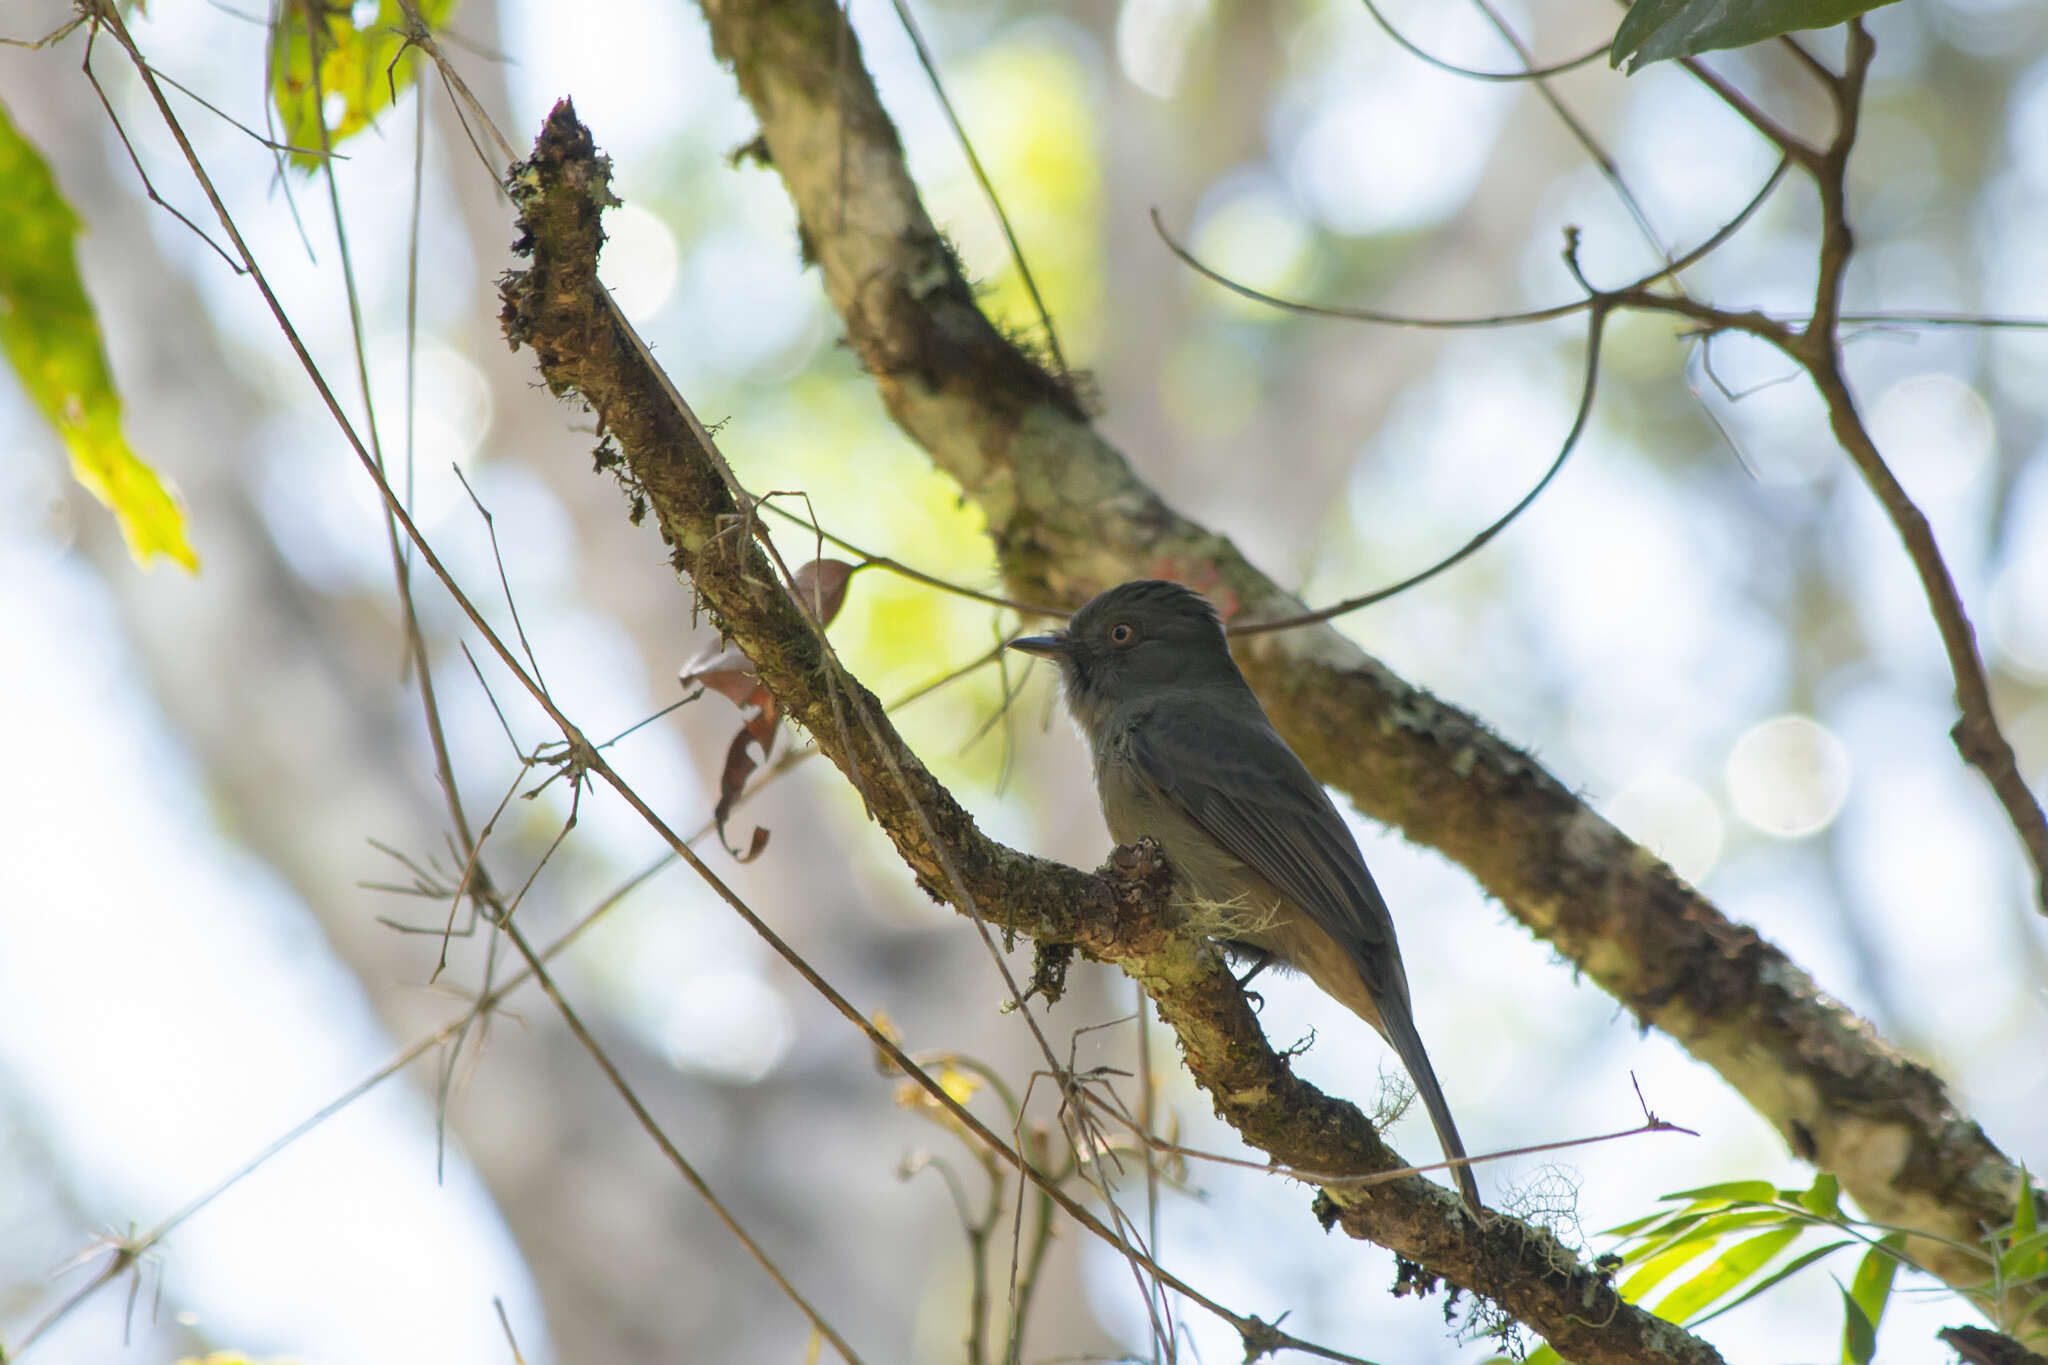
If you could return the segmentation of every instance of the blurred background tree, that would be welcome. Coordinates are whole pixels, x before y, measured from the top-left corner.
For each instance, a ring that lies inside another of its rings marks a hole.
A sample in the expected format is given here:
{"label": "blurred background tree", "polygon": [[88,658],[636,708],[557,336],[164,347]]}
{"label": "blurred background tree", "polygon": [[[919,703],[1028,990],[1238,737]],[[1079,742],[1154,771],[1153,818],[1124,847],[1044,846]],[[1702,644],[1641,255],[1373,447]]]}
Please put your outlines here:
{"label": "blurred background tree", "polygon": [[[0,51],[0,100],[88,228],[79,249],[135,450],[180,490],[200,574],[136,571],[117,524],[75,487],[30,391],[6,397],[0,643],[21,775],[10,787],[0,994],[0,1340],[12,1345],[75,1281],[45,1279],[100,1231],[158,1223],[511,970],[491,933],[455,941],[394,931],[446,913],[377,888],[413,877],[370,839],[456,880],[377,500],[250,287],[143,188],[79,63],[83,31],[53,49]],[[1128,0],[1118,6],[935,6],[919,13],[963,125],[1008,208],[1070,364],[1093,377],[1102,428],[1160,495],[1317,605],[1419,569],[1500,513],[1553,459],[1577,401],[1585,322],[1442,334],[1295,317],[1224,292],[1173,258],[1148,211],[1233,280],[1293,297],[1439,316],[1514,311],[1576,296],[1557,251],[1570,224],[1589,278],[1625,281],[1725,223],[1771,174],[1774,150],[1670,62],[1622,78],[1597,61],[1550,84],[1609,154],[1641,223],[1532,85],[1466,79],[1420,62],[1355,5]],[[1598,407],[1569,467],[1523,520],[1468,564],[1337,626],[1408,679],[1484,718],[1940,1076],[2013,1161],[2048,1163],[2047,937],[2013,829],[1949,741],[1954,681],[1899,543],[1784,357],[1740,337],[1685,341],[1664,318],[1612,321]],[[578,1359],[793,1360],[810,1329],[663,1160],[540,995],[525,993],[265,1164],[153,1250],[132,1309],[118,1288],[87,1299],[37,1345],[38,1357],[101,1361],[124,1335],[152,1360],[224,1345],[309,1359],[493,1359]],[[376,122],[339,147],[331,190],[196,104],[178,111],[329,382],[359,414],[354,315],[384,451],[435,547],[505,627],[489,533],[454,470],[492,512],[524,632],[564,709],[609,736],[676,699],[675,669],[711,645],[656,536],[584,469],[589,420],[554,403],[498,335],[490,281],[510,263],[511,221],[440,83],[377,110],[382,58],[320,94],[338,132],[354,95]],[[756,125],[692,9],[467,5],[440,43],[515,147],[566,92],[617,165],[606,280],[753,490],[804,489],[827,527],[953,582],[999,587],[981,510],[892,425],[803,258],[782,186],[741,158]],[[559,961],[558,979],[659,1121],[820,1311],[872,1360],[958,1360],[972,1298],[958,1215],[941,1178],[896,1173],[956,1150],[869,1065],[867,1047],[692,878],[666,871],[633,889]],[[1402,931],[1423,1026],[1474,1151],[1629,1126],[1634,1072],[1656,1111],[1703,1133],[1492,1164],[1488,1193],[1571,1234],[1643,1215],[1663,1191],[1740,1178],[1809,1184],[1773,1127],[1662,1034],[1639,1034],[1442,859],[1359,826]],[[1851,174],[1853,309],[2047,315],[2048,15],[1995,0],[1912,0],[1869,17],[1878,49]],[[1931,521],[1977,627],[2000,718],[2036,791],[2048,769],[2048,341],[2037,330],[1856,325],[1850,374],[1879,445]],[[971,929],[918,893],[844,781],[813,762],[768,785],[735,822],[772,831],[759,860],[713,864],[854,1001],[1021,1088],[1040,1062]],[[1158,1206],[1159,1259],[1241,1311],[1378,1360],[1479,1356],[1447,1337],[1439,1304],[1389,1297],[1386,1253],[1325,1240],[1286,1181],[1202,1164]],[[900,712],[909,741],[1003,842],[1092,867],[1106,847],[1081,753],[1035,677],[1005,713],[1006,679],[986,668]],[[1038,318],[895,12],[876,3],[850,15],[925,199],[1001,324],[1028,337]],[[875,570],[857,576],[832,638],[853,672],[890,698],[983,655],[1014,617]],[[131,25],[153,65],[252,128],[295,67],[254,16],[161,5]],[[1113,1250],[1062,1234],[1043,1277],[1029,1358],[1151,1353],[1143,1300]],[[641,820],[599,793],[521,903],[528,932],[551,939],[663,854]],[[1781,194],[1686,280],[1699,297],[1796,312],[1810,305],[1817,209],[1806,190]],[[462,656],[463,621],[430,584],[415,593],[458,783],[484,812],[519,774],[512,746]],[[707,818],[734,716],[709,700],[634,732],[607,754],[678,829]],[[1260,1022],[1327,1091],[1370,1100],[1384,1054],[1312,990],[1276,984]],[[1702,1329],[1730,1355],[1812,1358],[1838,1350],[1839,1292],[1809,1274]],[[134,72],[102,34],[93,70],[159,194],[211,231],[211,218]],[[1480,8],[1410,4],[1387,15],[1416,47],[1467,66],[1511,72],[1521,61]],[[1787,53],[1757,48],[1709,61],[1792,125],[1825,130],[1825,100]],[[1500,11],[1540,63],[1603,47],[1615,13],[1563,3]],[[561,782],[506,808],[492,837],[501,880],[540,862],[571,806]],[[1886,1311],[1885,1359],[1946,1359],[1933,1330],[1971,1315],[1924,1279]],[[1239,1151],[1153,1029],[1157,1103],[1190,1147]],[[1088,968],[1050,1019],[1061,1036],[1133,1010],[1129,981]],[[1080,1035],[1076,1063],[1139,1070],[1129,1027]],[[1183,1350],[1229,1359],[1235,1334],[1190,1314]],[[551,738],[540,713],[495,687],[520,746]],[[11,38],[55,30],[60,6],[14,7]],[[1419,1114],[1392,1130],[1401,1151],[1431,1150]],[[272,135],[316,149],[311,118]]]}

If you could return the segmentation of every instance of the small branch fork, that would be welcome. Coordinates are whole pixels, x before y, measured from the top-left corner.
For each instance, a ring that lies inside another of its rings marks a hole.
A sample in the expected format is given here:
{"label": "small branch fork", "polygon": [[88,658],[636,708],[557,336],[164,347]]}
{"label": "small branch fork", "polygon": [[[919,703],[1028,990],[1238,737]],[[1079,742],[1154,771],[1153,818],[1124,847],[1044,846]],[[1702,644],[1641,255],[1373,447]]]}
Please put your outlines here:
{"label": "small branch fork", "polygon": [[[1835,130],[1825,146],[1802,140],[1696,58],[1681,63],[1779,152],[1782,161],[1760,195],[1697,249],[1624,287],[1600,290],[1577,269],[1575,233],[1568,232],[1567,264],[1587,296],[1568,305],[1481,318],[1418,318],[1371,310],[1327,307],[1259,294],[1204,263],[1158,227],[1169,248],[1193,269],[1240,295],[1299,313],[1392,325],[1440,328],[1477,328],[1540,322],[1582,311],[1634,310],[1683,317],[1700,337],[1735,331],[1763,340],[1785,354],[1811,379],[1826,408],[1832,433],[1872,491],[1902,542],[1921,584],[1953,677],[1960,716],[1951,733],[1960,754],[1987,779],[2035,870],[2038,909],[2048,914],[2048,819],[2019,770],[2014,752],[1998,724],[1973,626],[1928,522],[1878,451],[1853,397],[1843,365],[1840,338],[1844,276],[1854,248],[1847,208],[1847,165],[1858,135],[1861,103],[1875,45],[1861,19],[1849,22],[1845,63],[1839,73],[1797,47],[1802,67],[1824,87],[1835,112]],[[1708,303],[1658,287],[1734,235],[1793,165],[1807,173],[1816,185],[1821,207],[1818,271],[1810,314],[1794,321]],[[1274,630],[1324,620],[1364,606],[1448,566],[1492,537],[1542,490],[1543,484],[1443,564],[1394,587],[1282,620],[1234,626],[1234,633]]]}
{"label": "small branch fork", "polygon": [[[1227,1122],[1286,1168],[1327,1173],[1329,1218],[1497,1302],[1578,1361],[1718,1361],[1707,1344],[1625,1303],[1545,1231],[1503,1216],[1476,1224],[1442,1188],[1413,1176],[1358,1190],[1348,1180],[1403,1166],[1358,1110],[1303,1083],[1264,1039],[1242,993],[1210,946],[1177,930],[1166,904],[1166,869],[1154,850],[1125,848],[1101,877],[1022,855],[988,840],[903,743],[859,681],[832,667],[812,623],[790,595],[738,503],[725,463],[608,302],[595,276],[599,212],[609,203],[608,168],[566,102],[552,114],[532,156],[512,176],[532,267],[506,276],[504,321],[508,338],[533,350],[552,391],[588,402],[657,516],[674,558],[724,632],[745,650],[782,708],[862,790],[875,817],[927,891],[964,909],[970,901],[990,923],[1117,963],[1141,983],[1181,1042],[1188,1064]],[[1250,1347],[1312,1349],[1252,1319],[1228,1313]]]}
{"label": "small branch fork", "polygon": [[[1743,331],[1777,347],[1809,375],[1826,407],[1832,432],[1878,500],[1902,542],[1920,580],[1953,676],[1960,717],[1950,733],[1963,758],[1982,772],[2007,815],[2036,871],[2038,908],[2048,914],[2048,819],[2019,771],[2013,751],[1997,722],[1974,628],[1926,518],[1883,459],[1857,407],[1843,368],[1839,335],[1844,277],[1854,246],[1847,210],[1846,167],[1858,134],[1862,97],[1876,46],[1860,18],[1849,23],[1846,60],[1838,75],[1816,60],[1805,64],[1828,92],[1836,112],[1836,132],[1824,148],[1810,147],[1761,116],[1750,117],[1751,125],[1814,178],[1821,205],[1819,266],[1811,315],[1802,325],[1770,319],[1755,311],[1737,312],[1681,300],[1641,287],[1611,295],[1614,306],[1675,313],[1694,321],[1703,332]],[[1740,113],[1749,107],[1746,100],[1716,78],[1709,86]],[[1687,68],[1706,80],[1706,69],[1691,61]]]}

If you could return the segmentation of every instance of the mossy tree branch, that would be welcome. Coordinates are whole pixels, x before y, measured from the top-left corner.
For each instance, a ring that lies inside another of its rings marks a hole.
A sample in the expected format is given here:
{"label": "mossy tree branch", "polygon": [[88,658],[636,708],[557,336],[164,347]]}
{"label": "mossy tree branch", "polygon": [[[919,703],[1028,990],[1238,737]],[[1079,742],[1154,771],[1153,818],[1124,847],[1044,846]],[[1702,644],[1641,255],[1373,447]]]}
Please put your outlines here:
{"label": "mossy tree branch", "polygon": [[[1140,982],[1181,1044],[1188,1066],[1227,1123],[1281,1165],[1327,1178],[1321,1210],[1354,1237],[1368,1237],[1449,1282],[1492,1298],[1576,1361],[1709,1365],[1720,1356],[1701,1340],[1619,1299],[1609,1284],[1542,1229],[1504,1216],[1476,1223],[1448,1191],[1416,1175],[1361,1187],[1340,1180],[1403,1167],[1360,1111],[1302,1081],[1266,1041],[1241,991],[1210,944],[1178,927],[1167,902],[1163,868],[1149,847],[1121,851],[1104,874],[1093,875],[1011,850],[990,839],[899,738],[877,699],[829,658],[808,618],[789,594],[757,537],[753,509],[737,499],[717,456],[617,314],[596,277],[600,211],[610,204],[609,168],[566,102],[555,109],[530,161],[515,168],[512,185],[532,266],[503,280],[505,331],[512,343],[531,347],[552,391],[581,399],[597,413],[605,438],[600,461],[622,460],[621,474],[655,514],[675,561],[721,628],[745,650],[785,714],[804,726],[868,800],[870,811],[925,889],[963,909],[970,900],[988,922],[1116,964]],[[1270,1351],[1278,1339],[1247,1332],[1247,1345]]]}
{"label": "mossy tree branch", "polygon": [[[1659,1027],[1720,1074],[1808,1160],[1834,1173],[1869,1217],[1927,1231],[1913,1250],[1942,1279],[1965,1293],[1982,1287],[1983,1263],[1952,1248],[2011,1218],[2019,1170],[1951,1101],[1939,1077],[1902,1056],[1774,946],[1728,918],[1540,766],[1468,714],[1405,682],[1326,625],[1240,639],[1240,663],[1283,733],[1319,778],[1347,792],[1363,812],[1463,865],[1506,909],[1649,1026]],[[894,129],[833,0],[701,0],[716,46],[756,113],[768,159],[782,179],[824,286],[893,417],[982,508],[1012,597],[1073,603],[1134,575],[1171,576],[1206,590],[1228,614],[1268,620],[1302,608],[1220,536],[1169,508],[1095,431],[1072,394],[990,324],[920,201]]]}

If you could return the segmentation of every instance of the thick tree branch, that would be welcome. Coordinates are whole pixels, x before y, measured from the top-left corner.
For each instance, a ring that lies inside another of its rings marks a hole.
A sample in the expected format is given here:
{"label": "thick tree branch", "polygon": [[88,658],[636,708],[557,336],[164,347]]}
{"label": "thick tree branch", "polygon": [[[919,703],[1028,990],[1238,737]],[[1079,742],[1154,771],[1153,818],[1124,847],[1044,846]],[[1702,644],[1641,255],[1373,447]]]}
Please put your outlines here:
{"label": "thick tree branch", "polygon": [[[1180,1040],[1189,1068],[1227,1122],[1281,1165],[1338,1179],[1402,1168],[1360,1111],[1302,1081],[1264,1039],[1241,991],[1210,944],[1178,928],[1167,905],[1164,868],[1149,847],[1120,851],[1107,875],[1095,876],[1016,852],[988,839],[902,742],[876,698],[836,666],[761,547],[753,508],[735,498],[719,459],[614,311],[596,276],[599,211],[609,203],[608,168],[566,103],[556,109],[530,161],[514,169],[513,186],[533,267],[505,277],[506,335],[533,350],[553,392],[579,397],[597,412],[607,441],[600,452],[655,512],[675,559],[724,631],[745,650],[782,708],[867,795],[872,813],[927,891],[962,907],[971,899],[988,921],[1119,964],[1142,984]],[[1389,1247],[1447,1281],[1490,1297],[1579,1362],[1717,1362],[1714,1349],[1675,1326],[1619,1300],[1612,1288],[1544,1230],[1503,1216],[1479,1226],[1448,1191],[1418,1176],[1365,1186],[1330,1185],[1321,1206],[1328,1220]],[[1242,1326],[1249,1346],[1285,1344]]]}
{"label": "thick tree branch", "polygon": [[[1808,1159],[1832,1171],[1869,1216],[1967,1244],[2010,1216],[2019,1172],[1974,1123],[1955,1111],[1938,1076],[1900,1055],[1772,945],[1726,917],[1530,759],[1466,714],[1405,683],[1333,630],[1321,627],[1242,640],[1240,661],[1283,733],[1320,778],[1348,792],[1363,811],[1459,862],[1525,926],[1552,944],[1646,1024],[1661,1028],[1718,1071]],[[794,203],[805,245],[892,415],[983,508],[1012,596],[1073,602],[1134,575],[1172,576],[1207,590],[1228,614],[1267,619],[1303,610],[1223,538],[1173,512],[1088,423],[1071,395],[990,325],[918,198],[895,133],[832,0],[703,0],[715,43],[759,117],[765,146]],[[1914,1252],[1953,1286],[1968,1291],[1983,1278],[1980,1261],[1925,1241]]]}

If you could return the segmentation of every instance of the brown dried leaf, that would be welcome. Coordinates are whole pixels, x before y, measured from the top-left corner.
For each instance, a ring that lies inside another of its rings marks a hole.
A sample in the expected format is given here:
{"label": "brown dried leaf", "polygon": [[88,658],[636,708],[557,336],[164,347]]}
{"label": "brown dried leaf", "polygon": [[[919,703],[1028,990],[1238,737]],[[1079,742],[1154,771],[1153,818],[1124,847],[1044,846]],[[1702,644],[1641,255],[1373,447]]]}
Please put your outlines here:
{"label": "brown dried leaf", "polygon": [[[774,743],[779,717],[774,697],[760,681],[753,664],[736,644],[708,651],[683,667],[678,676],[683,687],[702,686],[726,696],[743,712],[752,712],[729,747],[720,781],[720,796],[713,815],[722,841],[737,860],[745,863],[760,855],[769,837],[767,830],[757,827],[745,854],[734,848],[726,835],[726,821],[750,777],[765,760]],[[850,577],[858,566],[834,559],[817,559],[803,565],[793,574],[792,591],[823,625],[829,625],[843,605]],[[762,757],[758,762],[749,751],[749,740],[757,743]]]}
{"label": "brown dried leaf", "polygon": [[[726,832],[726,822],[744,789],[746,781],[756,770],[758,765],[748,748],[753,738],[749,728],[743,728],[734,738],[729,747],[720,781],[720,796],[714,811],[714,819],[721,841],[738,862],[747,863],[760,855],[769,839],[769,831],[758,826],[754,829],[748,848],[744,853],[734,847]],[[766,745],[761,750],[765,758]]]}
{"label": "brown dried leaf", "polygon": [[837,559],[821,558],[806,563],[793,573],[792,593],[806,610],[815,614],[821,626],[829,626],[843,605],[850,576],[858,566]]}
{"label": "brown dried leaf", "polygon": [[772,745],[777,726],[777,711],[773,696],[760,682],[752,664],[737,646],[729,645],[722,649],[701,656],[679,672],[679,681],[683,686],[700,685],[725,696],[744,712],[754,712],[747,718],[745,732],[759,741],[764,752]]}

